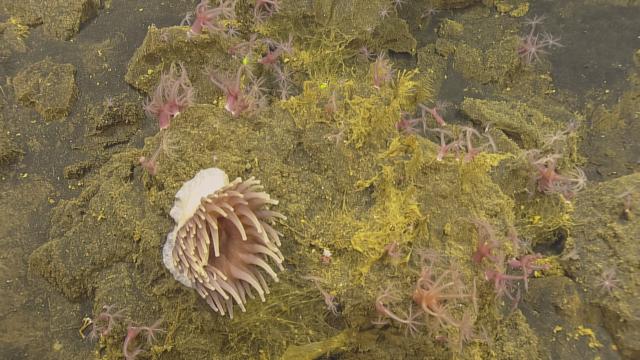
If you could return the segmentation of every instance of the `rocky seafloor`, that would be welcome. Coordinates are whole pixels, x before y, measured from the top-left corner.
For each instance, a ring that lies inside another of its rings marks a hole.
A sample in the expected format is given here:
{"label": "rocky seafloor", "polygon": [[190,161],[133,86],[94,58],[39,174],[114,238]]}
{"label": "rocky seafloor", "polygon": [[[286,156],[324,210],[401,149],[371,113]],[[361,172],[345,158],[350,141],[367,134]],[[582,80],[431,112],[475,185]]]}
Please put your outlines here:
{"label": "rocky seafloor", "polygon": [[[277,13],[256,21],[254,1],[236,1],[234,18],[221,23],[238,34],[207,32],[193,36],[179,20],[196,5],[179,1],[110,2],[0,2],[0,72],[3,76],[0,106],[0,236],[1,322],[0,356],[9,359],[121,359],[128,328],[162,320],[162,331],[150,344],[140,341],[142,359],[258,358],[313,359],[403,358],[544,359],[633,359],[640,356],[639,252],[640,214],[640,48],[631,39],[638,34],[639,3],[632,1],[405,1],[281,1]],[[220,167],[232,178],[256,176],[279,205],[272,207],[288,217],[273,224],[281,234],[285,268],[263,303],[254,298],[232,319],[215,314],[196,292],[179,284],[163,266],[161,248],[174,224],[169,215],[177,189],[203,168]],[[173,63],[184,66],[195,91],[195,102],[175,116],[168,128],[159,132],[156,118],[144,114],[143,103]],[[263,79],[263,104],[253,112],[234,116],[224,108],[227,95],[209,80],[210,72],[234,74],[240,66]],[[106,304],[123,311],[113,330],[89,340],[85,319],[96,318]],[[559,36],[562,44],[528,62],[521,46],[535,29],[539,42],[547,32]],[[579,171],[586,173],[586,186],[575,191],[546,186],[550,169],[567,178]],[[440,277],[452,291],[436,305],[421,305],[416,294]],[[293,47],[272,65],[263,64],[263,57],[290,37]],[[141,166],[140,157],[151,157],[159,149],[155,174]],[[475,262],[472,257],[484,241],[493,248],[489,257]],[[420,109],[446,103],[440,112],[447,125]],[[415,329],[388,316],[380,306],[404,319],[416,315]],[[241,55],[229,50],[242,48],[252,37],[259,40]],[[531,273],[514,265],[533,257]],[[498,283],[495,273],[516,277],[511,281]],[[531,19],[545,15],[545,22],[532,28]],[[445,155],[442,140],[454,144]],[[284,87],[278,72],[289,74]],[[378,76],[389,65],[389,77]],[[614,16],[620,25],[607,25]],[[388,288],[392,297],[380,297]]]}

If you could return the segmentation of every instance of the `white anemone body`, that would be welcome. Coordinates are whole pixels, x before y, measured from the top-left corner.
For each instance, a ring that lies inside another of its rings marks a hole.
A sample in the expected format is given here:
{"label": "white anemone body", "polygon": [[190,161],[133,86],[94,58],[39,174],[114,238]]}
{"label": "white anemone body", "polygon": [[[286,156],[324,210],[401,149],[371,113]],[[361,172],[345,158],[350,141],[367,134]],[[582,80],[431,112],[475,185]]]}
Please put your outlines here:
{"label": "white anemone body", "polygon": [[218,168],[208,168],[200,171],[190,180],[184,183],[180,190],[176,193],[174,205],[170,211],[170,215],[176,223],[174,229],[167,235],[167,239],[163,248],[163,261],[165,266],[172,274],[176,280],[189,287],[194,287],[186,275],[175,268],[172,254],[175,244],[177,232],[195,213],[201,203],[201,199],[213,193],[229,184],[228,175],[222,170]]}

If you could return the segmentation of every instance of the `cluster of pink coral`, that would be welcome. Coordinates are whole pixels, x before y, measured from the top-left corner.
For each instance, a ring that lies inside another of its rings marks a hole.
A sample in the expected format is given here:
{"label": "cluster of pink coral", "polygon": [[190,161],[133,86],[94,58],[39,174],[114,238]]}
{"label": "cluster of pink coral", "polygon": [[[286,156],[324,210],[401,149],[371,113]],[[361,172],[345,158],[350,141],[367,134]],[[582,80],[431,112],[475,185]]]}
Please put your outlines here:
{"label": "cluster of pink coral", "polygon": [[[168,72],[161,75],[159,82],[152,96],[145,101],[144,108],[147,114],[155,117],[158,121],[160,130],[168,129],[173,118],[193,104],[194,98],[194,92],[185,67],[181,64],[177,67],[173,63]],[[225,94],[225,109],[231,113],[233,117],[243,114],[250,114],[266,105],[266,100],[263,77],[254,76],[248,65],[242,64],[234,74],[228,74],[217,71],[209,71],[209,79]],[[221,19],[233,19],[235,15],[235,1],[229,0],[221,1],[217,7],[211,7],[207,1],[203,0],[196,6],[195,17],[188,32],[188,36],[199,35],[206,29],[211,33],[224,31],[225,27],[219,23]],[[273,72],[282,98],[286,98],[291,91],[290,72],[279,63],[283,54],[289,54],[293,51],[291,35],[287,41],[279,43],[268,39],[261,40],[267,47],[266,54],[256,62]],[[158,173],[158,158],[166,148],[166,136],[163,136],[160,144],[151,157],[140,157],[140,163],[149,174],[154,175]],[[252,55],[258,43],[257,35],[253,34],[249,41],[239,43],[229,49],[231,55],[245,58]],[[266,12],[270,14],[278,10],[280,5],[275,1],[257,1],[255,6],[256,12],[262,14]]]}
{"label": "cluster of pink coral", "polygon": [[458,135],[454,135],[453,131],[437,128],[428,130],[438,133],[440,142],[438,148],[438,152],[435,160],[442,161],[448,154],[455,153],[457,159],[461,159],[465,162],[471,161],[483,151],[496,151],[497,148],[490,134],[486,132],[482,133],[471,127],[465,126],[459,128]]}
{"label": "cluster of pink coral", "polygon": [[555,193],[561,194],[566,199],[570,199],[579,191],[585,188],[587,180],[585,173],[577,167],[569,171],[564,175],[559,173],[557,169],[558,165],[558,160],[562,158],[562,155],[557,153],[545,155],[539,150],[535,149],[527,152],[526,155],[529,163],[532,168],[532,180],[536,183],[538,191],[546,194]]}
{"label": "cluster of pink coral", "polygon": [[479,339],[474,332],[474,325],[478,312],[477,298],[475,280],[468,286],[463,280],[462,274],[452,266],[444,266],[443,261],[439,255],[429,251],[419,251],[421,268],[411,295],[411,302],[408,306],[406,312],[401,308],[396,310],[402,299],[395,290],[389,287],[380,292],[374,302],[374,306],[379,318],[372,323],[378,325],[397,324],[405,328],[405,332],[412,335],[416,334],[420,326],[425,326],[430,334],[436,339],[446,339],[447,330],[451,328],[458,330],[459,347],[472,340]]}
{"label": "cluster of pink coral", "polygon": [[555,47],[560,47],[564,46],[559,41],[560,39],[553,36],[547,32],[539,33],[536,31],[538,26],[544,22],[544,16],[539,17],[534,15],[534,18],[526,20],[526,25],[529,26],[529,32],[521,38],[517,51],[522,60],[526,64],[531,64],[536,61],[540,61],[540,56],[548,53],[546,49],[551,49]]}
{"label": "cluster of pink coral", "polygon": [[[251,114],[264,107],[267,101],[266,90],[263,86],[267,78],[254,75],[250,66],[243,63],[232,75],[216,69],[208,69],[209,79],[214,85],[223,92],[225,99],[225,109],[235,117],[245,114]],[[242,42],[229,49],[229,53],[235,56],[240,56],[246,60],[260,43],[266,44],[266,52],[256,63],[262,66],[264,70],[272,73],[281,98],[286,99],[291,91],[291,75],[281,62],[282,54],[291,54],[293,50],[291,35],[286,42],[277,42],[270,39],[257,40],[253,35],[247,42]]]}
{"label": "cluster of pink coral", "polygon": [[[267,104],[265,83],[269,80],[273,81],[275,90],[285,100],[293,90],[291,71],[284,64],[283,57],[293,53],[293,36],[289,36],[288,40],[280,42],[267,38],[259,39],[257,34],[252,34],[247,41],[237,42],[229,48],[229,53],[234,60],[240,60],[241,64],[231,73],[217,69],[208,70],[209,78],[215,86],[223,92],[225,99],[224,107],[234,117],[253,114]],[[168,72],[161,74],[159,82],[153,94],[145,101],[144,108],[147,114],[156,118],[161,130],[169,129],[173,118],[194,103],[194,91],[185,68],[183,64],[171,64]],[[237,31],[228,27],[228,23],[235,18],[235,0],[221,0],[217,6],[211,6],[207,0],[203,0],[197,5],[194,14],[188,14],[184,21],[190,25],[187,36],[203,35],[206,28],[209,37],[215,34],[238,35]],[[149,174],[154,175],[158,173],[158,159],[167,149],[167,139],[164,134],[157,149],[150,157],[142,156],[139,160],[141,165]],[[256,0],[254,7],[256,21],[272,15],[281,8],[277,0]]]}
{"label": "cluster of pink coral", "polygon": [[421,134],[425,135],[428,130],[434,130],[438,131],[440,129],[431,129],[426,125],[431,117],[439,127],[443,127],[447,125],[442,113],[451,105],[449,103],[438,101],[432,108],[424,104],[418,104],[421,113],[418,117],[412,118],[407,118],[407,114],[402,114],[401,120],[396,123],[396,129],[400,132],[406,134]]}
{"label": "cluster of pink coral", "polygon": [[508,237],[516,255],[508,260],[502,248],[503,242],[498,238],[494,229],[488,222],[478,219],[470,220],[476,227],[478,238],[476,250],[471,257],[476,264],[484,267],[485,279],[492,283],[497,297],[508,297],[516,306],[520,298],[519,282],[522,281],[525,291],[528,291],[528,283],[530,278],[535,271],[548,269],[547,265],[539,265],[535,263],[542,258],[541,254],[531,253],[528,245],[518,237],[514,228],[510,229]]}
{"label": "cluster of pink coral", "polygon": [[[245,113],[252,113],[264,106],[266,100],[262,86],[263,79],[254,77],[248,69],[244,66],[240,66],[235,74],[221,74],[214,70],[209,71],[209,80],[225,94],[225,103],[224,108],[228,111],[235,117]],[[243,82],[243,74],[247,80]]]}
{"label": "cluster of pink coral", "polygon": [[[221,0],[218,6],[212,7],[207,0],[201,0],[193,13],[189,13],[182,22],[182,25],[189,25],[190,27],[187,33],[188,37],[202,35],[205,29],[210,33],[217,33],[231,35],[236,35],[238,31],[225,25],[224,21],[230,21],[236,19],[235,8],[236,0]],[[280,4],[279,0],[255,0],[254,7],[254,21],[257,23],[261,22],[272,16],[280,10]]]}
{"label": "cluster of pink coral", "polygon": [[390,286],[379,293],[374,303],[374,306],[379,317],[373,323],[377,325],[387,325],[391,320],[406,327],[406,331],[412,335],[414,335],[418,330],[418,326],[422,324],[418,319],[422,314],[418,312],[414,314],[412,309],[412,305],[409,305],[407,313],[397,314],[391,310],[390,305],[400,301],[400,298],[394,290]]}
{"label": "cluster of pink coral", "polygon": [[88,322],[87,324],[90,330],[88,337],[92,340],[108,336],[111,332],[116,324],[123,318],[123,310],[115,311],[116,307],[112,305],[104,305],[101,311],[98,315],[93,318],[88,318]]}
{"label": "cluster of pink coral", "polygon": [[454,318],[449,310],[456,302],[470,300],[476,296],[473,292],[467,293],[467,287],[462,281],[459,273],[453,267],[445,270],[438,274],[435,272],[435,268],[433,264],[424,264],[413,292],[412,299],[426,315],[428,323],[430,322],[430,329],[437,329],[448,325],[457,326],[458,322]]}
{"label": "cluster of pink coral", "polygon": [[[403,113],[400,120],[395,124],[396,129],[403,134],[412,135],[421,135],[426,136],[428,132],[433,132],[438,134],[439,145],[436,160],[441,161],[449,154],[455,153],[457,159],[461,159],[465,162],[472,161],[476,156],[482,152],[490,151],[497,152],[497,147],[492,137],[488,132],[488,127],[482,133],[470,126],[453,127],[449,129],[444,128],[447,124],[442,113],[450,106],[447,102],[438,101],[431,107],[424,104],[419,104],[420,115],[416,117],[411,117],[407,114]],[[430,128],[428,124],[431,120],[437,127]]]}
{"label": "cluster of pink coral", "polygon": [[[123,354],[126,360],[134,360],[139,355],[143,353],[145,348],[139,342],[138,336],[142,334],[146,339],[146,343],[150,346],[157,341],[156,334],[164,331],[160,326],[164,320],[160,319],[149,326],[136,326],[129,324],[127,327],[127,333],[123,342]],[[89,318],[85,319],[85,325],[82,330],[89,328],[89,339],[94,340],[110,336],[115,327],[124,319],[124,310],[115,311],[116,307],[112,305],[105,305],[100,313],[93,318]]]}
{"label": "cluster of pink coral", "polygon": [[[373,303],[379,318],[372,323],[379,325],[385,325],[393,323],[405,328],[406,333],[415,334],[424,325],[433,339],[451,342],[449,330],[455,329],[457,335],[453,344],[459,348],[471,341],[487,341],[475,331],[475,324],[478,314],[478,300],[475,280],[465,281],[463,276],[455,266],[445,264],[441,256],[433,251],[423,250],[417,252],[419,256],[420,271],[411,294],[411,303],[406,310],[398,306],[403,298],[390,287],[380,292]],[[497,298],[507,297],[516,306],[520,298],[519,284],[523,284],[524,290],[528,290],[529,280],[535,271],[548,269],[548,265],[541,265],[537,263],[543,257],[539,254],[531,253],[527,244],[518,237],[513,228],[507,234],[516,255],[508,260],[502,249],[503,243],[497,236],[493,227],[486,221],[475,219],[471,221],[476,227],[478,235],[478,243],[476,251],[471,256],[472,261],[483,268],[484,277],[493,287]]]}

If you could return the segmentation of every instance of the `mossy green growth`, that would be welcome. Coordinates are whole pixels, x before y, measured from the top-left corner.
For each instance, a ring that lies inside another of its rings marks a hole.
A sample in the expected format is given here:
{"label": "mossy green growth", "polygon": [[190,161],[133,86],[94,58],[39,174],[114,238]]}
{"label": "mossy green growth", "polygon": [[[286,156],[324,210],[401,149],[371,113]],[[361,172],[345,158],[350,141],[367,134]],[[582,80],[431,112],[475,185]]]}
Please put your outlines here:
{"label": "mossy green growth", "polygon": [[411,34],[407,23],[402,19],[395,17],[393,17],[382,22],[371,36],[371,42],[375,43],[375,47],[383,49],[387,49],[396,52],[415,53],[417,44],[416,39]]}
{"label": "mossy green growth", "polygon": [[331,77],[344,76],[349,77],[353,70],[347,63],[347,58],[354,56],[355,52],[347,47],[354,38],[338,32],[331,28],[327,29],[319,29],[309,41],[308,45],[303,48],[297,49],[289,61],[290,66],[297,71],[302,71],[312,79],[327,81]]}
{"label": "mossy green growth", "polygon": [[477,7],[458,17],[457,22],[464,23],[464,31],[455,31],[459,26],[453,27],[457,23],[443,22],[439,31],[440,36],[436,42],[438,52],[452,57],[454,67],[467,81],[474,81],[485,84],[489,83],[506,84],[520,67],[521,61],[516,51],[519,41],[519,36],[513,35],[516,25],[514,21],[505,17],[491,22],[484,21],[490,14],[490,9],[483,7]]}
{"label": "mossy green growth", "polygon": [[640,95],[640,62],[637,69],[629,78],[629,86],[619,98],[615,105],[609,107],[600,103],[589,105],[593,110],[590,117],[590,126],[583,126],[581,133],[585,140],[581,145],[580,150],[589,158],[596,169],[593,180],[609,179],[639,171],[640,165],[638,155],[640,151],[640,142],[636,141],[637,135],[640,131],[640,103],[638,99]]}
{"label": "mossy green growth", "polygon": [[23,53],[27,51],[25,40],[29,34],[29,27],[21,22],[18,18],[12,17],[4,22],[0,22],[0,60],[5,60],[14,53]]}
{"label": "mossy green growth", "polygon": [[359,270],[364,273],[368,272],[371,262],[379,258],[384,254],[385,246],[394,243],[404,246],[416,235],[415,231],[425,226],[423,222],[424,218],[416,200],[416,190],[415,186],[409,186],[405,189],[398,189],[393,185],[396,179],[395,169],[390,166],[383,166],[377,178],[361,183],[361,186],[366,184],[374,187],[374,204],[367,214],[356,227],[358,229],[351,240],[352,247],[369,259]]}
{"label": "mossy green growth", "polygon": [[315,20],[326,27],[330,27],[347,36],[355,38],[370,44],[372,49],[388,49],[398,52],[414,52],[416,48],[416,41],[410,32],[406,22],[397,16],[397,12],[390,4],[383,0],[358,0],[345,2],[341,1],[323,0],[314,2]]}
{"label": "mossy green growth", "polygon": [[159,29],[152,24],[149,28],[142,44],[135,52],[130,61],[125,76],[125,81],[135,88],[148,93],[152,93],[162,73],[168,71],[172,63],[182,63],[188,71],[192,84],[200,90],[197,95],[202,102],[212,98],[210,94],[213,86],[209,84],[206,76],[199,76],[208,67],[227,69],[228,57],[228,49],[240,42],[240,39],[207,33],[189,38],[187,32],[189,28],[185,26],[177,26]]}
{"label": "mossy green growth", "polygon": [[[366,306],[361,306],[355,299],[357,293],[363,294],[370,304],[379,292],[371,289],[371,284],[378,284],[382,288],[390,286],[397,290],[401,300],[398,304],[411,303],[411,290],[420,266],[412,252],[420,253],[425,250],[432,250],[446,258],[446,265],[433,271],[443,271],[450,265],[460,272],[460,276],[470,282],[478,270],[469,261],[473,248],[478,240],[471,219],[483,219],[493,224],[499,236],[503,239],[507,229],[516,223],[513,200],[504,194],[491,177],[491,173],[503,161],[512,157],[508,154],[481,154],[471,162],[466,163],[449,156],[441,162],[435,160],[436,149],[434,144],[420,137],[410,136],[398,136],[391,141],[387,149],[378,154],[376,162],[379,170],[375,177],[358,183],[359,187],[372,190],[372,202],[365,225],[351,237],[351,245],[365,256],[349,257],[348,263],[336,262],[340,269],[325,273],[331,281],[344,281],[344,276],[333,274],[344,274],[350,266],[352,277],[351,284],[360,284],[352,291],[343,291],[339,293],[344,301],[351,298],[344,315],[357,323],[366,321]],[[512,341],[518,341],[534,354],[539,351],[535,339],[530,341],[518,338],[507,340],[498,350],[499,356],[507,356],[514,351]],[[385,245],[398,244],[403,257],[407,255],[408,261],[394,262],[385,251]],[[488,309],[477,316],[479,323],[488,324],[501,316]],[[419,347],[411,343],[412,350],[427,351],[437,357],[444,354],[427,346]],[[474,353],[478,356],[486,356],[481,347],[471,345],[464,349],[466,354]],[[493,297],[491,289],[484,286],[479,297],[483,302]],[[460,334],[456,329],[448,328],[443,330],[450,339],[459,339]],[[390,338],[385,347],[387,353],[397,352]],[[404,202],[404,213],[396,207]],[[518,320],[519,326],[527,326],[524,320]],[[394,311],[402,311],[402,307],[396,305]],[[458,309],[455,316],[461,316],[462,309]],[[512,250],[505,246],[504,251],[510,254]]]}
{"label": "mossy green growth", "polygon": [[[366,145],[378,149],[382,148],[391,137],[397,132],[395,125],[404,109],[410,109],[415,106],[415,91],[418,83],[413,80],[418,71],[400,71],[392,82],[384,85],[379,89],[375,89],[371,83],[361,82],[348,78],[341,79],[316,77],[312,80],[304,82],[302,94],[290,98],[281,102],[280,106],[289,111],[300,127],[304,128],[318,122],[328,123],[336,127],[334,135],[338,135],[348,143],[359,149]],[[361,73],[354,75],[355,78],[362,77]]]}
{"label": "mossy green growth", "polygon": [[[522,167],[518,152],[522,150],[509,136],[509,107],[499,102],[476,103],[478,112],[472,118],[480,123],[501,117],[505,130],[495,125],[493,130],[514,147],[498,153],[481,153],[469,162],[453,154],[436,161],[437,145],[428,137],[399,134],[395,126],[403,112],[414,113],[418,101],[435,101],[448,61],[432,44],[420,50],[418,69],[397,70],[392,80],[376,89],[369,79],[370,61],[355,58],[360,34],[342,33],[335,22],[351,2],[315,2],[308,29],[297,32],[301,19],[290,20],[300,40],[295,51],[283,61],[301,77],[299,93],[285,100],[270,97],[272,104],[255,115],[233,118],[223,109],[198,96],[197,103],[172,119],[170,128],[146,139],[143,151],[129,149],[113,157],[94,178],[87,180],[87,189],[73,202],[61,203],[56,211],[52,241],[32,255],[32,266],[71,298],[90,297],[95,307],[117,301],[121,307],[131,308],[132,321],[151,322],[157,315],[165,318],[162,344],[147,349],[152,358],[273,358],[343,352],[354,357],[385,353],[390,358],[451,357],[452,352],[434,341],[434,334],[456,342],[463,336],[455,326],[420,328],[415,337],[405,337],[398,323],[374,328],[376,298],[388,285],[397,291],[398,301],[388,305],[395,313],[407,315],[408,308],[418,309],[411,298],[428,250],[442,258],[433,270],[440,273],[454,268],[467,289],[478,294],[478,304],[465,300],[451,307],[455,320],[472,311],[478,328],[485,328],[495,342],[491,347],[478,341],[457,350],[464,357],[489,358],[513,358],[538,353],[537,340],[518,311],[506,319],[498,309],[491,283],[481,281],[484,269],[469,260],[479,239],[471,218],[489,222],[503,241],[508,228],[518,224],[518,192],[510,190],[496,173],[514,171],[525,183],[529,175]],[[173,223],[168,216],[177,190],[200,169],[216,166],[225,170],[231,178],[256,176],[271,196],[281,202],[273,208],[287,216],[287,220],[274,225],[282,234],[286,271],[279,274],[280,283],[269,283],[270,291],[264,303],[249,299],[246,313],[236,313],[233,320],[214,313],[196,293],[177,282],[162,266],[160,250]],[[191,71],[209,62],[220,64],[226,41],[205,35],[187,43],[185,27],[165,30],[151,29],[143,45],[132,59],[127,80],[146,92],[153,88],[160,72],[171,62],[184,61]],[[138,157],[153,154],[164,139],[168,139],[158,159],[158,173],[152,177],[139,166]],[[540,143],[542,135],[521,117],[514,128],[533,145]],[[121,358],[122,329],[105,342],[105,359]],[[474,25],[461,23],[465,31],[454,34],[452,54],[458,54],[455,42],[473,34]],[[263,32],[282,35],[285,28],[264,26]],[[378,2],[357,1],[357,6],[369,6],[369,14]],[[387,246],[396,244],[400,260],[394,259]],[[204,84],[194,83],[199,95],[210,90]],[[275,24],[286,23],[277,17],[287,15],[285,10],[273,18]],[[326,18],[326,27],[317,26],[319,14]],[[501,250],[507,255],[516,255],[507,244]],[[72,260],[62,256],[66,250],[75,255]],[[310,11],[308,2],[301,9]],[[448,125],[456,133],[460,128]]]}
{"label": "mossy green growth", "polygon": [[415,103],[413,99],[413,92],[417,83],[413,80],[414,72],[400,72],[394,83],[382,87],[377,91],[371,88],[367,89],[365,84],[362,95],[357,94],[346,100],[347,108],[339,117],[343,122],[347,133],[347,140],[357,149],[362,148],[366,143],[379,149],[397,132],[395,125],[400,119],[400,115],[404,109],[408,108]]}
{"label": "mossy green growth", "polygon": [[485,0],[485,4],[490,2],[496,9],[496,10],[502,14],[507,14],[514,17],[521,17],[527,14],[528,10],[529,12],[530,3],[524,0],[501,0],[489,1]]}
{"label": "mossy green growth", "polygon": [[304,81],[301,94],[279,102],[279,106],[289,112],[292,116],[297,127],[304,129],[313,126],[314,123],[324,123],[333,126],[341,125],[337,117],[337,112],[341,111],[346,105],[344,99],[350,98],[356,86],[356,82],[351,79],[316,78],[311,80]]}
{"label": "mossy green growth", "polygon": [[463,34],[464,30],[464,26],[459,22],[449,19],[445,19],[441,24],[438,30],[438,34],[440,37],[455,38],[460,38]]}
{"label": "mossy green growth", "polygon": [[69,63],[62,64],[54,62],[49,57],[25,68],[16,75],[12,81],[15,94],[17,100],[26,104],[33,105],[36,111],[47,121],[58,120],[67,116],[76,100],[78,89],[76,83],[76,70],[75,66]]}
{"label": "mossy green growth", "polygon": [[384,8],[388,5],[385,0],[375,0],[371,1],[363,0],[358,0],[347,2],[338,2],[331,0],[320,0],[314,2],[314,10],[315,20],[325,26],[334,28],[340,32],[346,34],[356,35],[376,27],[383,20],[379,15],[380,10]]}
{"label": "mossy green growth", "polygon": [[580,160],[577,154],[578,139],[574,130],[563,129],[563,124],[559,123],[531,105],[516,101],[496,101],[466,98],[462,104],[462,110],[474,121],[485,127],[489,126],[501,130],[496,139],[499,148],[507,151],[514,155],[501,163],[496,178],[504,192],[513,196],[517,203],[515,210],[518,228],[522,236],[530,240],[535,245],[550,245],[559,238],[566,237],[571,226],[573,208],[571,203],[558,194],[539,194],[535,180],[537,170],[531,163],[529,150],[542,151],[546,154],[558,154],[562,157],[558,160],[560,173],[572,169]]}
{"label": "mossy green growth", "polygon": [[437,99],[437,94],[445,78],[445,74],[447,67],[447,58],[437,53],[435,45],[431,44],[417,50],[417,68],[419,71],[415,78],[417,82],[416,96],[416,103],[421,103],[434,104]]}
{"label": "mossy green growth", "polygon": [[479,0],[432,0],[431,5],[436,9],[458,9],[466,7],[479,2]]}
{"label": "mossy green growth", "polygon": [[541,245],[545,247],[551,246],[555,246],[559,247],[569,234],[573,224],[573,219],[572,215],[574,210],[572,203],[558,194],[551,195],[540,195],[534,198],[519,198],[519,207],[517,213],[517,218],[521,236],[531,241],[534,246]]}
{"label": "mossy green growth", "polygon": [[[640,321],[637,316],[637,311],[640,307],[640,281],[637,275],[640,228],[640,206],[640,173],[634,173],[611,180],[594,184],[583,192],[576,195],[575,204],[575,222],[572,233],[575,240],[565,249],[563,265],[572,278],[585,289],[584,295],[586,300],[601,309],[605,329],[611,334],[621,354],[627,358],[634,358],[640,355],[640,346],[639,337]],[[606,278],[606,271],[611,273],[615,286],[608,292],[602,283]],[[601,329],[595,329],[597,339],[607,338]]]}
{"label": "mossy green growth", "polygon": [[345,330],[337,335],[326,340],[298,346],[289,346],[281,358],[283,360],[311,360],[316,359],[328,353],[339,351],[341,348],[345,348],[348,343],[354,340],[352,337],[358,335],[354,331]]}
{"label": "mossy green growth", "polygon": [[[30,269],[46,279],[68,298],[76,300],[92,292],[95,288],[98,274],[112,264],[131,259],[131,255],[134,248],[135,235],[143,219],[144,199],[139,187],[130,181],[133,162],[138,151],[130,151],[114,156],[111,161],[100,170],[100,175],[105,179],[90,181],[78,198],[68,201],[61,201],[54,210],[53,221],[52,239],[31,254],[29,261]],[[72,225],[82,223],[84,227],[76,227]],[[128,241],[119,241],[119,239],[128,239]]]}
{"label": "mossy green growth", "polygon": [[541,148],[543,135],[540,129],[548,129],[550,134],[553,128],[558,126],[552,120],[546,117],[540,112],[523,103],[512,101],[497,101],[465,98],[462,104],[462,109],[473,121],[477,122],[484,127],[490,126],[501,130],[517,143],[521,148],[526,149]]}

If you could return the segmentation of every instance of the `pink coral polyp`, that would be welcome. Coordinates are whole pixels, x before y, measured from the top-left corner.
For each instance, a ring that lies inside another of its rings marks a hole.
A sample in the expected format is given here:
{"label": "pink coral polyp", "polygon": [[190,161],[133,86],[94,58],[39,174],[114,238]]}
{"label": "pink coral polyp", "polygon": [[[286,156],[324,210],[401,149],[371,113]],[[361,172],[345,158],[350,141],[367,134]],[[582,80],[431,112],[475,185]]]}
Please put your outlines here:
{"label": "pink coral polyp", "polygon": [[193,104],[194,92],[186,70],[182,64],[180,66],[180,73],[176,68],[175,64],[172,64],[168,73],[162,74],[158,85],[151,98],[146,101],[144,107],[147,114],[156,117],[158,121],[160,129],[165,129],[169,127],[171,119],[177,115],[189,106]]}
{"label": "pink coral polyp", "polygon": [[206,29],[210,32],[223,32],[226,28],[219,23],[220,17],[230,19],[235,17],[234,8],[234,0],[228,0],[222,1],[218,7],[210,8],[207,0],[202,0],[196,7],[194,20],[188,32],[188,36],[198,35],[202,34],[203,30]]}

